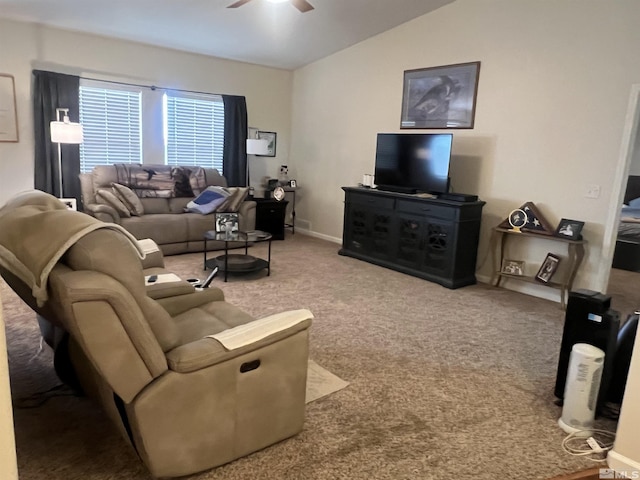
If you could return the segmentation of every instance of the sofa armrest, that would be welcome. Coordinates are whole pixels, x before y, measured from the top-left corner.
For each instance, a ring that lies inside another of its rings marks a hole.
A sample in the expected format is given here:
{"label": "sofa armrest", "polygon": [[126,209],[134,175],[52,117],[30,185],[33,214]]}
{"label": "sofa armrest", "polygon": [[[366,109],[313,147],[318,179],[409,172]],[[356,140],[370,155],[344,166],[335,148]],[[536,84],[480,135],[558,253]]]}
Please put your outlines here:
{"label": "sofa armrest", "polygon": [[119,215],[114,208],[108,205],[104,204],[85,204],[84,207],[85,212],[104,222],[111,223],[121,224],[121,220]]}
{"label": "sofa armrest", "polygon": [[256,201],[248,200],[241,203],[238,211],[239,215],[239,230],[244,231],[250,231],[255,230],[256,214]]}
{"label": "sofa armrest", "polygon": [[155,299],[172,317],[211,302],[220,301],[224,301],[224,293],[219,288],[214,287],[193,291],[195,289],[187,282],[183,282],[188,284],[193,292],[182,294]]}
{"label": "sofa armrest", "polygon": [[[199,370],[257,350],[308,329],[311,325],[313,317],[310,311],[304,309],[275,315],[271,317],[285,315],[297,317],[299,321],[291,326],[278,330],[253,342],[231,350],[226,349],[221,343],[210,337],[203,338],[175,348],[166,354],[169,369],[178,373],[187,373]],[[236,328],[252,326],[250,323]],[[263,320],[270,318],[266,316]]]}

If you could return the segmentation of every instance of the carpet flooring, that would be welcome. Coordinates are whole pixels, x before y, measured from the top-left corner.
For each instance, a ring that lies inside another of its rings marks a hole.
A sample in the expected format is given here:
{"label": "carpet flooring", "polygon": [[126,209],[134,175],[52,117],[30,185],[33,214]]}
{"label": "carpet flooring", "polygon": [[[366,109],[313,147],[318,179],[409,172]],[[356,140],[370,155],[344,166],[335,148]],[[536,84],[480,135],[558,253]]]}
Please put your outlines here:
{"label": "carpet flooring", "polygon": [[[308,404],[304,430],[297,436],[219,468],[189,477],[194,480],[285,479],[543,479],[591,467],[593,462],[564,453],[560,444],[565,435],[556,424],[562,410],[554,404],[553,390],[564,315],[559,304],[482,284],[451,290],[420,279],[338,255],[338,245],[298,234],[273,244],[271,277],[264,272],[230,278],[227,284],[217,278],[212,285],[222,287],[228,300],[258,317],[290,309],[309,308],[315,315],[310,342],[310,358],[348,383],[348,387]],[[149,474],[95,405],[86,398],[55,396],[37,408],[14,408],[20,479],[90,480],[149,479]],[[39,353],[39,335],[34,317],[4,283],[0,283],[7,329],[12,395],[16,401],[57,385],[47,346]],[[167,257],[165,265],[183,277],[204,277],[201,253]],[[615,422],[600,419],[598,427],[615,431]],[[253,254],[266,254],[265,243],[252,248]]]}

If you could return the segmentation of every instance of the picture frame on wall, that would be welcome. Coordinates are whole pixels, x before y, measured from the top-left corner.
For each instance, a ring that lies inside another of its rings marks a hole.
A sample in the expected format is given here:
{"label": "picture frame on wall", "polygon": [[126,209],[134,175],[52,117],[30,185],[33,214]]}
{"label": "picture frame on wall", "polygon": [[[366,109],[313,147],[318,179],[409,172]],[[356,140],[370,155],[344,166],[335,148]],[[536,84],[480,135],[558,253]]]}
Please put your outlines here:
{"label": "picture frame on wall", "polygon": [[268,142],[268,153],[264,155],[257,155],[255,156],[272,157],[276,157],[277,132],[257,131],[257,139],[266,139]]}
{"label": "picture frame on wall", "polygon": [[563,218],[559,223],[555,233],[556,236],[573,240],[578,240],[582,239],[581,232],[584,226],[584,222],[582,221],[567,219]]}
{"label": "picture frame on wall", "polygon": [[76,198],[60,198],[59,200],[63,203],[64,203],[67,208],[67,209],[77,211],[77,202]]}
{"label": "picture frame on wall", "polygon": [[535,277],[535,279],[541,282],[545,283],[549,283],[552,277],[555,273],[558,267],[560,261],[560,257],[552,253],[548,253],[538,272]]}
{"label": "picture frame on wall", "polygon": [[401,129],[472,129],[474,125],[475,112],[480,66],[480,61],[404,71],[403,94],[401,120]]}
{"label": "picture frame on wall", "polygon": [[15,81],[13,75],[5,74],[0,73],[0,142],[19,142],[18,130],[17,113],[15,87]]}

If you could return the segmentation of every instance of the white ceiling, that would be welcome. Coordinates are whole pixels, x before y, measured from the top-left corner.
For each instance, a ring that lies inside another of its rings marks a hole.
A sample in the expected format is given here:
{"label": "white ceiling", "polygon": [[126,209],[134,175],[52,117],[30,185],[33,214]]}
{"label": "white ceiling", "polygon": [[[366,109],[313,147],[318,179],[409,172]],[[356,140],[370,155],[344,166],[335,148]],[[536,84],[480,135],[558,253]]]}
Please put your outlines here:
{"label": "white ceiling", "polygon": [[237,9],[225,8],[235,0],[0,0],[0,17],[44,24],[70,30],[85,32],[262,65],[286,69],[294,69],[322,58],[436,9],[455,0],[308,0],[316,9],[303,14],[289,3],[273,4],[263,0],[254,0]]}

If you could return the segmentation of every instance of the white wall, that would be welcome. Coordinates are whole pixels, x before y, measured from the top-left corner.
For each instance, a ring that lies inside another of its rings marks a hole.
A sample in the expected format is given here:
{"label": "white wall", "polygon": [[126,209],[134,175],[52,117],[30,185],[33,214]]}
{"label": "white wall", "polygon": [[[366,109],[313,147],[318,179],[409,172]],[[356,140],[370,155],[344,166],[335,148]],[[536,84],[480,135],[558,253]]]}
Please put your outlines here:
{"label": "white wall", "polygon": [[[491,271],[487,250],[491,228],[526,201],[533,201],[551,223],[556,224],[562,217],[586,221],[584,236],[589,241],[588,254],[575,285],[600,290],[603,286],[597,278],[601,255],[610,255],[611,244],[603,244],[602,236],[610,210],[610,200],[618,186],[613,183],[630,87],[640,77],[640,60],[635,47],[640,40],[640,2],[633,0],[561,0],[547,3],[536,0],[459,0],[436,11],[296,71],[294,77],[292,144],[292,170],[304,189],[304,199],[298,205],[298,219],[309,222],[311,230],[336,238],[342,238],[343,202],[342,185],[356,185],[365,173],[373,173],[376,132],[399,132],[403,70],[474,61],[482,61],[474,130],[455,130],[451,176],[455,191],[477,194],[485,201],[479,256],[480,276],[486,279]],[[547,251],[554,249],[547,244],[534,244],[525,255],[531,274],[536,272]],[[601,185],[601,197],[596,200],[583,198],[587,184]],[[540,288],[538,294],[558,298],[555,292]]]}
{"label": "white wall", "polygon": [[99,78],[117,78],[137,83],[212,93],[246,95],[249,125],[278,133],[277,157],[251,162],[252,184],[256,184],[263,175],[277,176],[279,165],[288,163],[291,114],[292,72],[269,68],[111,39],[0,19],[0,72],[15,76],[20,143],[0,143],[0,205],[16,193],[33,187],[33,137],[31,91],[31,71],[36,68]]}

